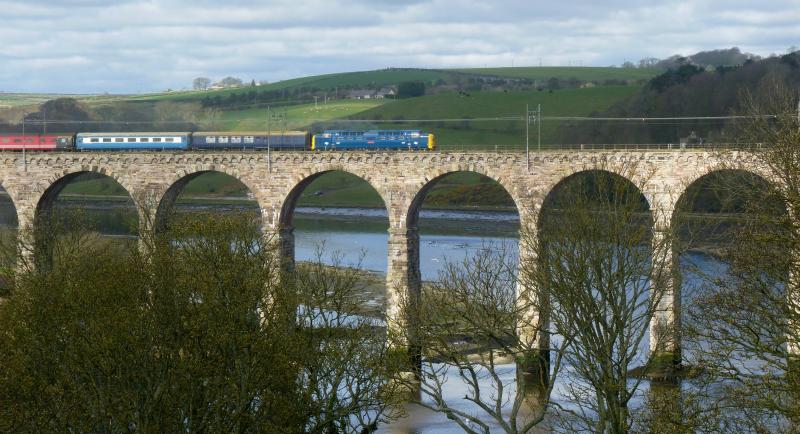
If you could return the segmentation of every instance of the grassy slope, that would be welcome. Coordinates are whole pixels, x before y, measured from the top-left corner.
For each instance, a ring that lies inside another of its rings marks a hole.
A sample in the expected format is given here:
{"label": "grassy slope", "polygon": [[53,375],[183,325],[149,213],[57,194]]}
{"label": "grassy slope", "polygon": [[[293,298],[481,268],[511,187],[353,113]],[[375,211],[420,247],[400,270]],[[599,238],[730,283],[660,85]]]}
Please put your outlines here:
{"label": "grassy slope", "polygon": [[580,80],[593,80],[600,81],[609,79],[632,80],[648,79],[660,74],[663,70],[652,68],[642,68],[586,67],[559,67],[548,66],[544,67],[514,67],[492,68],[477,68],[457,69],[453,71],[471,74],[493,75],[503,77],[512,77],[538,79],[547,79],[553,77],[568,79],[569,78],[576,78]]}
{"label": "grassy slope", "polygon": [[[150,94],[133,97],[134,100],[162,100],[187,101],[203,99],[207,96],[218,96],[225,97],[231,93],[240,93],[252,90],[262,91],[269,90],[277,90],[301,88],[317,88],[323,90],[330,90],[335,92],[337,88],[343,88],[347,86],[383,86],[406,81],[431,81],[455,74],[450,71],[446,71],[423,69],[388,69],[383,70],[339,73],[311,76],[285,80],[253,88],[246,86],[240,88],[205,91],[190,91]],[[343,96],[341,91],[339,96]]]}
{"label": "grassy slope", "polygon": [[651,69],[617,68],[606,67],[516,67],[512,68],[479,68],[446,70],[426,69],[390,69],[326,74],[285,80],[254,88],[247,86],[241,88],[206,91],[182,91],[166,93],[157,93],[126,97],[125,99],[135,101],[159,100],[186,101],[199,100],[209,96],[218,96],[225,97],[231,93],[240,93],[252,90],[262,91],[301,88],[315,88],[332,91],[349,86],[360,87],[394,85],[406,81],[423,81],[427,82],[459,76],[466,78],[488,75],[504,77],[543,79],[554,77],[563,79],[576,78],[583,80],[593,80],[618,79],[629,80],[648,79],[658,74],[661,70]]}
{"label": "grassy slope", "polygon": [[[305,104],[283,107],[272,110],[272,114],[276,119],[281,118],[286,120],[272,120],[270,126],[271,130],[285,129],[289,130],[305,128],[314,122],[348,117],[381,105],[391,100],[337,100],[325,104],[321,102],[317,104]],[[223,112],[218,122],[222,130],[266,130],[266,110],[260,107],[259,109],[231,110]]]}
{"label": "grassy slope", "polygon": [[[357,114],[360,119],[450,119],[507,117],[511,116],[524,117],[526,103],[531,109],[541,103],[543,116],[580,116],[604,109],[637,91],[639,86],[598,86],[590,88],[557,90],[551,93],[545,91],[511,92],[477,92],[464,96],[457,93],[445,93],[397,101]],[[437,141],[441,149],[464,147],[478,147],[492,150],[495,146],[502,147],[520,148],[524,146],[525,123],[521,119],[497,121],[402,123],[391,127],[411,126],[420,127],[437,135]],[[555,122],[543,122],[542,127],[542,144],[553,143],[553,134],[558,126]]]}

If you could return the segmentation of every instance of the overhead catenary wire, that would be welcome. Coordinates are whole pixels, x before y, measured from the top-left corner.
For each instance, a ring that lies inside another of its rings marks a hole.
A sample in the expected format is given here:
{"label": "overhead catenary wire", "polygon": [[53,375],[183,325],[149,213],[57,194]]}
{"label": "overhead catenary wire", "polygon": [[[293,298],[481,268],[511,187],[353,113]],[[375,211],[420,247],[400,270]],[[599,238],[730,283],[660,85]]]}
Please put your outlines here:
{"label": "overhead catenary wire", "polygon": [[[625,122],[648,122],[669,124],[678,121],[706,121],[764,119],[780,119],[780,115],[772,114],[770,115],[739,115],[717,116],[657,117],[601,117],[579,116],[540,116],[541,121],[602,121]],[[308,122],[354,123],[411,123],[468,122],[526,121],[524,116],[502,116],[500,117],[479,117],[411,119],[359,119],[337,118],[303,118],[302,120]],[[194,122],[190,120],[162,120],[140,121],[102,120],[54,120],[25,120],[29,124],[61,123],[66,124],[152,124],[156,123],[163,124],[182,124]],[[217,119],[216,122],[240,122],[248,119]]]}

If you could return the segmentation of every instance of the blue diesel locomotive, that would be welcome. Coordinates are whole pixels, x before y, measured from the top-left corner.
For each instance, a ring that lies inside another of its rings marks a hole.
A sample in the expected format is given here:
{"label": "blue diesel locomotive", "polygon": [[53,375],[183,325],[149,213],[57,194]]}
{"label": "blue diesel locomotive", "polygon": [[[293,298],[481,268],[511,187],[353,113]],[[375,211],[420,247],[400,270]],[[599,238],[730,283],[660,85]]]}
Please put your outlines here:
{"label": "blue diesel locomotive", "polygon": [[353,150],[376,149],[403,150],[435,150],[435,139],[433,134],[426,134],[418,130],[379,130],[357,131],[329,130],[313,136],[311,143],[311,150]]}

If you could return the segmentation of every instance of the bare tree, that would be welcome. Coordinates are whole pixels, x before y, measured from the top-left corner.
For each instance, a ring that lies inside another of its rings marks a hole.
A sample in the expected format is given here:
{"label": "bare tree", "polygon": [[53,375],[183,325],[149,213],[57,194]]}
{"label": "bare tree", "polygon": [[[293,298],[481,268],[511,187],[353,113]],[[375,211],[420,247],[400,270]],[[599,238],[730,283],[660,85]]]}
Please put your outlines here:
{"label": "bare tree", "polygon": [[[723,200],[724,212],[738,217],[725,234],[725,244],[716,257],[723,265],[723,273],[699,272],[704,286],[689,311],[687,334],[696,363],[702,367],[705,374],[695,381],[708,389],[705,406],[709,412],[724,408],[720,418],[731,430],[742,431],[748,430],[793,431],[800,425],[800,344],[800,255],[800,226],[796,218],[800,210],[800,128],[796,93],[779,82],[767,78],[759,89],[743,96],[742,111],[750,118],[737,124],[740,142],[762,144],[760,149],[748,150],[749,160],[743,164],[738,160],[727,168],[737,175],[720,179],[711,187]],[[766,177],[744,176],[743,171],[755,171]]]}
{"label": "bare tree", "polygon": [[[417,392],[412,400],[415,404],[444,415],[468,433],[486,433],[500,430],[506,433],[528,433],[545,420],[551,392],[561,365],[561,351],[554,351],[553,369],[537,372],[537,376],[525,376],[525,359],[539,354],[538,342],[535,337],[540,329],[540,316],[528,313],[542,311],[535,297],[529,297],[520,290],[517,269],[517,257],[501,245],[485,245],[481,250],[459,262],[447,263],[437,280],[425,286],[419,300],[404,303],[404,311],[418,319],[417,326],[404,339],[422,346],[423,356],[415,379],[405,378],[406,384]],[[463,391],[463,396],[454,397],[450,387]]]}
{"label": "bare tree", "polygon": [[193,80],[193,89],[198,90],[204,90],[208,88],[211,83],[211,79],[206,77],[198,77]]}
{"label": "bare tree", "polygon": [[[647,180],[648,174],[636,164],[627,164],[589,172],[585,176],[568,179],[544,204],[538,242],[532,243],[538,263],[523,265],[523,272],[548,298],[550,326],[555,341],[568,339],[563,358],[567,366],[560,379],[564,384],[564,405],[559,413],[559,427],[567,431],[626,432],[632,429],[631,402],[639,391],[644,374],[661,363],[658,355],[672,333],[663,329],[650,338],[654,353],[647,350],[648,332],[664,296],[671,292],[671,234],[663,229],[653,231],[654,220],[641,193],[628,179]],[[641,373],[633,378],[636,367]]]}

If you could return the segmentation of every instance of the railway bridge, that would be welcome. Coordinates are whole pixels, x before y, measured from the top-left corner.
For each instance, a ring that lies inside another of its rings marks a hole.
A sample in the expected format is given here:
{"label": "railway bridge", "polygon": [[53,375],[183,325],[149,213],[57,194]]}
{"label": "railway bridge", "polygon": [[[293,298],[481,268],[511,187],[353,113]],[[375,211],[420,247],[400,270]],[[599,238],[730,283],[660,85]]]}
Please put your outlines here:
{"label": "railway bridge", "polygon": [[[748,170],[770,180],[770,174],[757,164],[753,154],[741,151],[721,153],[708,150],[559,150],[535,152],[528,155],[524,152],[284,152],[130,152],[76,152],[0,153],[0,183],[15,205],[20,228],[33,227],[38,214],[47,211],[64,186],[73,178],[85,172],[96,172],[113,178],[129,192],[139,208],[140,221],[159,221],[172,205],[181,191],[192,178],[210,171],[222,172],[236,178],[249,188],[259,205],[265,231],[280,240],[283,254],[293,259],[292,215],[299,195],[314,178],[331,171],[344,171],[361,177],[379,193],[387,208],[389,220],[387,290],[387,318],[397,320],[399,296],[420,290],[418,212],[426,193],[440,178],[457,171],[477,172],[497,181],[511,196],[518,210],[521,227],[535,229],[545,198],[565,179],[584,171],[603,170],[623,176],[635,185],[647,200],[657,233],[669,229],[676,204],[687,188],[706,174],[728,168]],[[655,324],[675,324],[680,317],[679,291],[671,290],[662,300]],[[665,337],[670,344],[667,351],[680,355],[679,340]],[[658,333],[664,328],[653,328],[652,333]],[[527,253],[521,248],[521,258]]]}

